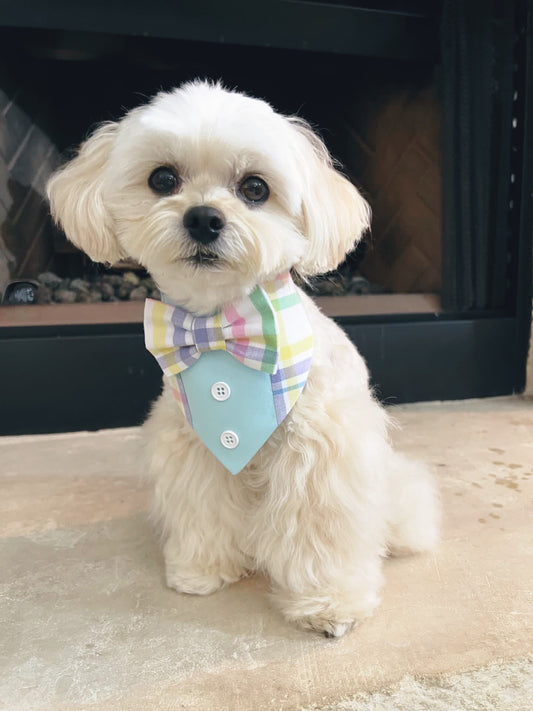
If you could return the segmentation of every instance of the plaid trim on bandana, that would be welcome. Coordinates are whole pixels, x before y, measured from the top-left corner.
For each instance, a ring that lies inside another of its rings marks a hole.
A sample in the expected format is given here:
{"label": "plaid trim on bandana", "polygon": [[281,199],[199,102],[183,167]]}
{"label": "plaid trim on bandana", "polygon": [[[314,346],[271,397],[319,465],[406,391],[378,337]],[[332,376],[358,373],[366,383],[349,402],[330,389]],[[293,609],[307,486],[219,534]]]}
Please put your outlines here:
{"label": "plaid trim on bandana", "polygon": [[310,368],[313,348],[313,333],[299,295],[289,273],[263,285],[263,289],[273,308],[276,318],[279,345],[278,356],[278,370],[271,375],[272,389],[277,420],[279,425],[292,408],[304,388]]}
{"label": "plaid trim on bandana", "polygon": [[290,274],[286,273],[269,282],[255,288],[250,295],[226,307],[212,316],[202,317],[193,315],[180,307],[150,299],[146,299],[144,321],[146,348],[152,353],[166,376],[170,378],[177,399],[187,419],[191,422],[187,397],[179,374],[195,363],[202,353],[211,350],[225,350],[246,366],[270,374],[277,422],[281,423],[293,406],[305,386],[311,362],[313,343],[313,334],[304,308]]}

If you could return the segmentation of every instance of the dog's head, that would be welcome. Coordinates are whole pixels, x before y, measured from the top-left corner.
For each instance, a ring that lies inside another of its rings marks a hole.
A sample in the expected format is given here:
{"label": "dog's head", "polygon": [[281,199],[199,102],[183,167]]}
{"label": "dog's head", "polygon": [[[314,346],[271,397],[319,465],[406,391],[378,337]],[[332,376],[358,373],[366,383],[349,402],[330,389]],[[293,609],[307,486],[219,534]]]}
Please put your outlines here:
{"label": "dog's head", "polygon": [[97,262],[113,262],[128,255],[144,265],[170,299],[195,312],[208,312],[290,267],[307,276],[335,268],[369,225],[369,208],[354,186],[336,170],[324,144],[301,119],[279,115],[265,102],[203,82],[194,82],[168,93],[159,94],[148,104],[130,112],[119,122],[101,125],[81,147],[78,156],[52,177],[47,187],[53,215],[71,240]]}

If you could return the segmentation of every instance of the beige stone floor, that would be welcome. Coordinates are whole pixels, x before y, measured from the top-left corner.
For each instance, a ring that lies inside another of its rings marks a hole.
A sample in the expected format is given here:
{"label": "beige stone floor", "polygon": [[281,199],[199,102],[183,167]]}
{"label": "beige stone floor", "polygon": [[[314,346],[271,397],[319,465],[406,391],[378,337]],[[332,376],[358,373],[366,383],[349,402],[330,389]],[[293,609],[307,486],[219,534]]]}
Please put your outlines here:
{"label": "beige stone floor", "polygon": [[231,710],[294,709],[339,709],[359,711],[453,710],[529,711],[533,706],[532,646],[533,574],[533,402],[516,397],[493,400],[421,404],[394,408],[402,429],[393,434],[399,448],[428,462],[435,469],[442,493],[445,514],[442,546],[434,554],[387,561],[385,598],[377,613],[348,636],[335,642],[287,626],[268,601],[264,579],[248,579],[208,598],[182,596],[165,588],[161,555],[146,517],[148,491],[135,470],[138,430],[131,429],[62,435],[0,438],[0,707],[9,711],[80,709],[128,711],[159,709]]}

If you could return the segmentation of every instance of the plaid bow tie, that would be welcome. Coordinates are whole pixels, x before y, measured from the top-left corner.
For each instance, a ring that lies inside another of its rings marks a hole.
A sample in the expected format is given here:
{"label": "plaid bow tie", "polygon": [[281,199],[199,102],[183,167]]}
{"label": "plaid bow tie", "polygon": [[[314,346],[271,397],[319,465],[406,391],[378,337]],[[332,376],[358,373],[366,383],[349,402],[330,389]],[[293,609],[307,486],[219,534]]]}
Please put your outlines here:
{"label": "plaid bow tie", "polygon": [[225,350],[246,366],[270,374],[276,373],[278,366],[278,339],[275,315],[271,304],[259,286],[249,295],[212,316],[195,316],[180,307],[150,299],[146,300],[144,317],[145,339],[146,348],[152,353],[166,376],[175,376],[194,364],[204,351]]}

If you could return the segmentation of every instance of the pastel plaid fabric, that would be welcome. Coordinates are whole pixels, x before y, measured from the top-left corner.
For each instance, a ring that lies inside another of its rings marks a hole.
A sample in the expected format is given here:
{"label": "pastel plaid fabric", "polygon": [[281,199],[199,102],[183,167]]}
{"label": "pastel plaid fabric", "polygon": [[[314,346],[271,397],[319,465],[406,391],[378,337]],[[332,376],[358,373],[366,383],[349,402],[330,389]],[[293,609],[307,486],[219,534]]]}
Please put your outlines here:
{"label": "pastel plaid fabric", "polygon": [[313,348],[313,332],[300,297],[289,273],[288,273],[271,282],[263,284],[263,289],[275,312],[278,338],[278,368],[271,376],[272,391],[277,420],[279,425],[295,404],[306,383],[311,363]]}
{"label": "pastel plaid fabric", "polygon": [[147,348],[156,358],[166,376],[176,375],[192,365],[205,352],[211,350],[225,350],[248,367],[272,374],[277,370],[278,344],[275,316],[267,297],[260,289],[256,289],[250,296],[214,315],[205,317],[194,316],[182,308],[150,299],[145,300],[145,343]]}
{"label": "pastel plaid fabric", "polygon": [[177,306],[149,299],[145,303],[144,326],[146,348],[153,354],[166,376],[170,377],[177,398],[189,420],[187,397],[179,374],[195,363],[202,353],[211,350],[225,350],[246,366],[267,373],[271,376],[272,391],[278,424],[283,420],[293,406],[305,385],[311,362],[313,343],[313,334],[298,292],[288,272],[269,282],[257,287],[250,295],[226,307],[212,316],[198,317]]}

